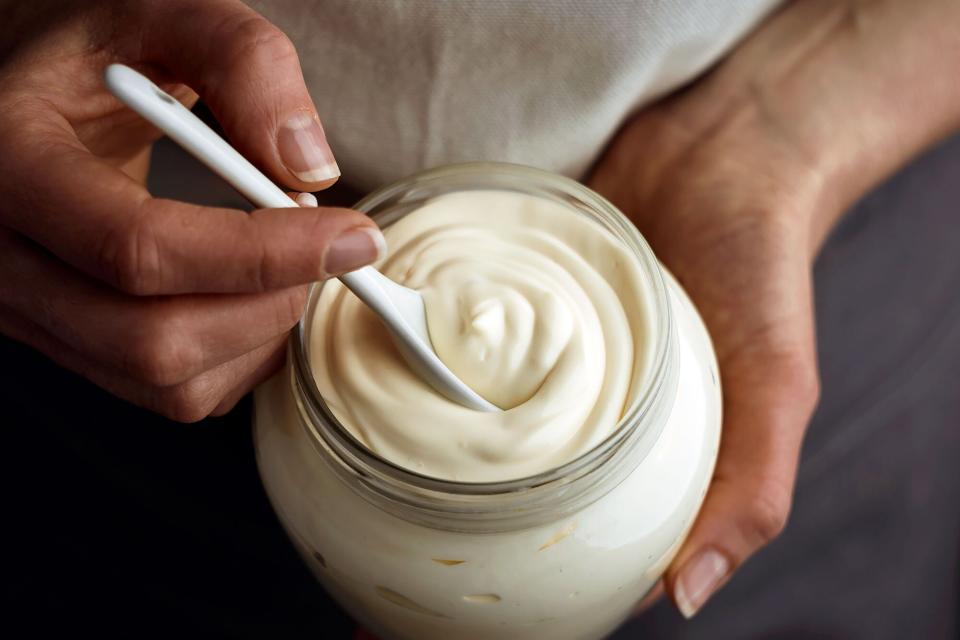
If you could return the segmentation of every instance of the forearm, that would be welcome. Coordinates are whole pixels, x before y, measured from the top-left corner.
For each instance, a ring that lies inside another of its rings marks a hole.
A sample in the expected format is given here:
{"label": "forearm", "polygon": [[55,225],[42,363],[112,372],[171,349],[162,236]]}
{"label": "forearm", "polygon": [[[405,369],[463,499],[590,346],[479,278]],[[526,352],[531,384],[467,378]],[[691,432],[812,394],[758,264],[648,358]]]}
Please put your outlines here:
{"label": "forearm", "polygon": [[[767,21],[712,73],[692,87],[670,106],[671,115],[678,116],[687,135],[722,137],[728,141],[776,139],[779,153],[786,144],[794,156],[787,167],[806,169],[798,180],[816,183],[818,199],[809,233],[814,251],[841,213],[864,193],[918,153],[960,126],[960,4],[954,0],[926,0],[917,3],[900,0],[796,0]],[[750,151],[754,144],[738,145],[737,152]]]}
{"label": "forearm", "polygon": [[813,236],[822,239],[841,211],[915,155],[960,126],[960,4],[954,0],[926,0],[922,2],[904,2],[900,0],[862,0],[850,2],[823,44],[763,90],[762,99],[770,113],[786,126],[793,122],[798,142],[827,178],[837,205],[821,208],[821,217],[814,222]]}

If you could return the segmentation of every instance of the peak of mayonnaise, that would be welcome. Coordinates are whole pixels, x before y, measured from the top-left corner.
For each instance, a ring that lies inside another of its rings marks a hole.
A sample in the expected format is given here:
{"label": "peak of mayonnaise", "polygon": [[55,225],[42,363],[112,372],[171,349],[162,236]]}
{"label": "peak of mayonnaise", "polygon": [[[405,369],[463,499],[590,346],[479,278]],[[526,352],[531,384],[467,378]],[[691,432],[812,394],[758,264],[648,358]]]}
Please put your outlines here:
{"label": "peak of mayonnaise", "polygon": [[406,366],[377,317],[334,280],[325,284],[313,318],[309,359],[319,390],[338,419],[360,442],[385,459],[423,475],[468,482],[502,481],[529,476],[557,467],[590,450],[613,432],[650,371],[650,291],[636,257],[604,227],[568,206],[548,198],[505,191],[466,191],[437,196],[384,230],[391,253],[378,267],[390,278],[423,294],[431,340],[440,358],[463,382],[505,411],[487,414],[462,407],[437,393]]}

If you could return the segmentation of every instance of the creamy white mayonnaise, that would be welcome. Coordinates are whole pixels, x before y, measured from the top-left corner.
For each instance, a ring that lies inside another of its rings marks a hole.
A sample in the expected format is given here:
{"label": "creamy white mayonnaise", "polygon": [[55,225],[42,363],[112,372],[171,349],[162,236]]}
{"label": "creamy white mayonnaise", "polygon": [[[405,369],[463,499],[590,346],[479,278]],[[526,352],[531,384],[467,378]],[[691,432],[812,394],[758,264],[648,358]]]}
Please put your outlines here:
{"label": "creamy white mayonnaise", "polygon": [[[642,266],[644,247],[620,240],[628,223],[602,207],[581,187],[529,170],[494,165],[441,169],[385,189],[373,207],[383,220],[403,216],[385,229],[392,255],[379,266],[391,277],[424,293],[432,337],[441,356],[469,385],[506,411],[492,415],[464,409],[436,393],[406,367],[378,320],[336,282],[326,283],[304,319],[307,345],[295,338],[286,368],[257,390],[254,419],[258,462],[266,490],[295,546],[332,596],[367,628],[384,640],[507,639],[594,640],[608,635],[658,581],[689,531],[710,481],[720,436],[721,398],[716,363],[704,324],[675,280],[662,270],[666,291],[652,284],[658,269]],[[340,443],[339,429],[318,412],[308,376],[339,419],[367,448],[399,465],[435,477],[464,480],[507,480],[551,469],[584,453],[620,426],[627,436],[606,455],[583,455],[584,464],[550,481],[521,481],[509,492],[426,481],[394,469],[372,467],[368,456]],[[462,183],[519,185],[526,193],[472,190],[439,195]],[[648,409],[620,418],[640,395]],[[425,203],[408,213],[409,201]]]}
{"label": "creamy white mayonnaise", "polygon": [[439,357],[470,387],[505,411],[487,414],[462,407],[436,392],[408,368],[375,315],[338,282],[325,283],[314,317],[310,359],[317,386],[338,420],[370,450],[401,466],[432,477],[469,482],[501,481],[534,475],[573,460],[609,436],[649,374],[652,357],[650,290],[636,258],[607,230],[563,204],[537,196],[506,191],[465,191],[438,196],[384,230],[391,253],[378,267],[390,278],[423,294],[431,338]]}
{"label": "creamy white mayonnaise", "polygon": [[640,461],[632,457],[625,462],[634,469],[622,482],[582,509],[547,522],[494,533],[456,532],[416,523],[402,505],[391,508],[371,501],[359,485],[335,472],[343,466],[315,443],[304,423],[290,365],[257,390],[255,416],[258,463],[267,492],[295,546],[331,595],[353,616],[383,640],[485,640],[491,638],[518,640],[595,640],[606,636],[629,615],[639,598],[655,585],[683,542],[706,492],[719,443],[721,404],[716,366],[705,327],[675,281],[666,279],[677,328],[677,385],[655,445]]}

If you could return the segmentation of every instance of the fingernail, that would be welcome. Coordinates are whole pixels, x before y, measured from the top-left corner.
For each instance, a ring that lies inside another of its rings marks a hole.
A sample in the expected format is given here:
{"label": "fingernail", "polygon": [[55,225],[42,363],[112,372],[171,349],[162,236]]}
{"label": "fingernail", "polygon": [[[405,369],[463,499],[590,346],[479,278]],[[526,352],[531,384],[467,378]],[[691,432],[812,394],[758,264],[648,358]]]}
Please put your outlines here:
{"label": "fingernail", "polygon": [[295,197],[295,201],[299,206],[304,207],[317,207],[318,203],[317,199],[312,193],[306,192],[301,192]]}
{"label": "fingernail", "polygon": [[279,130],[277,143],[281,159],[288,170],[300,180],[311,183],[327,181],[340,176],[340,171],[318,120],[308,113],[299,113],[288,120]]}
{"label": "fingernail", "polygon": [[323,263],[326,274],[331,275],[337,275],[345,273],[374,262],[386,254],[386,243],[382,234],[377,228],[361,227],[347,230],[337,237],[327,248]]}
{"label": "fingernail", "polygon": [[698,611],[719,586],[730,570],[729,563],[725,556],[714,550],[706,550],[688,561],[681,572],[675,588],[674,596],[679,609],[685,618],[689,619]]}

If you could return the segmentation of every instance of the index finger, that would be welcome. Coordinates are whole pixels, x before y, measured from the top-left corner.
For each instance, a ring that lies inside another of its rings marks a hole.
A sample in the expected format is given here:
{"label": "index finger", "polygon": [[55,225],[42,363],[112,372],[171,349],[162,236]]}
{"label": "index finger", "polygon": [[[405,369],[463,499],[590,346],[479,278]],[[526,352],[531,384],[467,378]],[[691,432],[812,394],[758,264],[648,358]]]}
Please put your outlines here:
{"label": "index finger", "polygon": [[345,209],[301,208],[256,211],[250,214],[234,209],[206,207],[151,197],[147,190],[116,168],[96,158],[79,143],[59,114],[41,105],[42,115],[31,125],[11,133],[3,144],[7,178],[4,183],[2,222],[45,246],[62,260],[122,290],[140,295],[198,292],[251,292],[294,286],[350,271],[378,259],[385,246],[377,226],[362,213]]}

